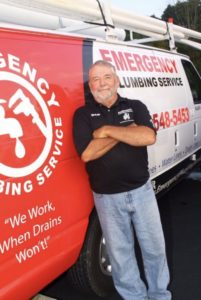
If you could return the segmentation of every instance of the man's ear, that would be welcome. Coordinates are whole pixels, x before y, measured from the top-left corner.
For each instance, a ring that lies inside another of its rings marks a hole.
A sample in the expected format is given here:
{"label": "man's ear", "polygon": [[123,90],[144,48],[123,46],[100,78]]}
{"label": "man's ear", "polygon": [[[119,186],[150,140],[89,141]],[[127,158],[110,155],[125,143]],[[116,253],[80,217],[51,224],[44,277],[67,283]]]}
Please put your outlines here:
{"label": "man's ear", "polygon": [[91,85],[89,80],[88,82],[88,86],[91,91]]}
{"label": "man's ear", "polygon": [[116,75],[117,81],[117,86],[119,89],[120,84],[120,80],[118,75]]}

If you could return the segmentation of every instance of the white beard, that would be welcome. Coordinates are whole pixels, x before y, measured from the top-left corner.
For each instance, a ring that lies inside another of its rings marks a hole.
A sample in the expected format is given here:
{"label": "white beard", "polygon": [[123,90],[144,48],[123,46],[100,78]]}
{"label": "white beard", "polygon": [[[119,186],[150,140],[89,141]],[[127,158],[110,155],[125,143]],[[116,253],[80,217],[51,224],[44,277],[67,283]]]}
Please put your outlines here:
{"label": "white beard", "polygon": [[108,90],[104,90],[104,92],[98,91],[92,92],[92,94],[97,102],[103,104],[104,104],[111,98],[116,94],[116,87],[112,88]]}

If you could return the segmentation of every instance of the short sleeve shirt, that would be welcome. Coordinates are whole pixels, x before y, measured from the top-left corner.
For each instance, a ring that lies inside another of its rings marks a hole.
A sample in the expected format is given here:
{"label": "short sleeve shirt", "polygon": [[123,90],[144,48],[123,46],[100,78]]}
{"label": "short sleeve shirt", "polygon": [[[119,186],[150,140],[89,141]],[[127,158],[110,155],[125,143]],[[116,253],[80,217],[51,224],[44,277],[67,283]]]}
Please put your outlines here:
{"label": "short sleeve shirt", "polygon": [[[120,142],[100,158],[90,161],[86,163],[86,169],[88,173],[91,187],[94,192],[102,194],[111,194],[123,192],[131,190],[141,186],[147,181],[149,177],[148,166],[147,147],[143,146],[139,147],[132,146],[122,142]],[[118,99],[112,107],[108,108],[95,102],[95,101],[77,109],[74,115],[73,126],[73,133],[75,146],[79,155],[81,155],[93,138],[93,131],[105,125],[120,126],[127,126],[133,123],[140,125],[147,126],[154,129],[150,114],[146,106],[140,100],[132,100],[118,96]]]}

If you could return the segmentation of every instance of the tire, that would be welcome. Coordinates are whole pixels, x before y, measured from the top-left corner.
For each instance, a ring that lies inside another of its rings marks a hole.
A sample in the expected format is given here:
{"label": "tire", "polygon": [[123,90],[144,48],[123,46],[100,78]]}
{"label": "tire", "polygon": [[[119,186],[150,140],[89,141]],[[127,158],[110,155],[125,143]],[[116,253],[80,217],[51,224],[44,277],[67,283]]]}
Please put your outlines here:
{"label": "tire", "polygon": [[111,275],[111,266],[110,266],[105,247],[105,244],[100,225],[95,209],[90,218],[89,224],[84,244],[79,257],[75,265],[72,266],[69,270],[67,276],[70,283],[74,288],[78,289],[82,292],[89,294],[95,294],[100,297],[105,297],[109,295],[114,291],[114,287]]}

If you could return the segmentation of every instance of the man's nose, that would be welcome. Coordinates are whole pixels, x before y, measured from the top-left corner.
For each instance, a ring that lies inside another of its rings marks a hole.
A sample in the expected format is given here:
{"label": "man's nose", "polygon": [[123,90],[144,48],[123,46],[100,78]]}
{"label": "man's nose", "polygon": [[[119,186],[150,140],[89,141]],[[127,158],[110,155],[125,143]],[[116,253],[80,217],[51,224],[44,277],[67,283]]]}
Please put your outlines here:
{"label": "man's nose", "polygon": [[106,83],[105,79],[104,78],[100,78],[100,86],[104,86]]}

